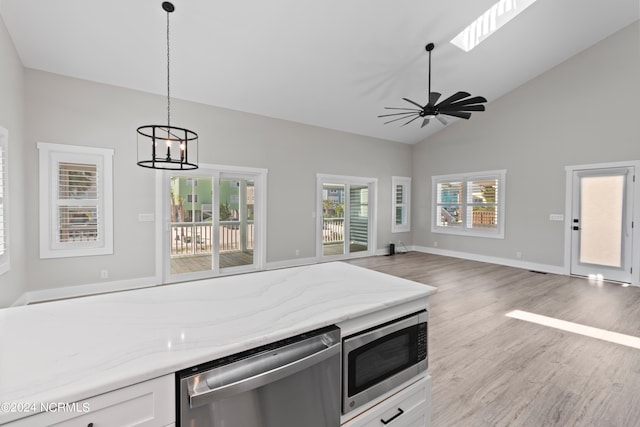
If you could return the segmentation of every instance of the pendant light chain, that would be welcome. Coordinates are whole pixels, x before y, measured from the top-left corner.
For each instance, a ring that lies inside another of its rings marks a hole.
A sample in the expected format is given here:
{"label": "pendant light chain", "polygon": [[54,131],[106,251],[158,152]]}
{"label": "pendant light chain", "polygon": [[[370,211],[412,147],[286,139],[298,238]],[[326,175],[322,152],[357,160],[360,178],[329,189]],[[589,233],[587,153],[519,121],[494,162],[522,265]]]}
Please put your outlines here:
{"label": "pendant light chain", "polygon": [[171,124],[170,121],[170,46],[169,39],[170,41],[169,35],[170,37],[169,28],[169,17],[170,13],[167,11],[167,124],[169,128]]}

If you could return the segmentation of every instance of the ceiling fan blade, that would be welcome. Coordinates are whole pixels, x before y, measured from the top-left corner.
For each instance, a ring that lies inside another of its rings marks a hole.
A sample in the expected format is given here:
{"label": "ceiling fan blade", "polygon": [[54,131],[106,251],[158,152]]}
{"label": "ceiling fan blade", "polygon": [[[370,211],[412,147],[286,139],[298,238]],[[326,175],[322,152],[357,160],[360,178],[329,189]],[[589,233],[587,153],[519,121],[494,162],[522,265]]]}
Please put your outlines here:
{"label": "ceiling fan blade", "polygon": [[429,119],[427,118],[426,117],[423,121],[422,126],[421,124],[421,128],[425,127],[429,122]]}
{"label": "ceiling fan blade", "polygon": [[441,117],[442,116],[438,115],[436,117],[442,124],[446,126],[448,124],[445,118]]}
{"label": "ceiling fan blade", "polygon": [[[383,123],[386,124],[401,120],[405,119],[411,116],[401,116],[403,117],[396,118],[392,120],[390,120],[386,122]],[[416,112],[416,118],[421,116],[419,116]]]}
{"label": "ceiling fan blade", "polygon": [[438,100],[441,96],[441,94],[437,92],[431,92],[430,94],[428,103],[433,106],[434,105],[436,104]]}
{"label": "ceiling fan blade", "polygon": [[403,115],[407,116],[416,114],[418,112],[408,111],[406,112],[395,113],[389,114],[379,115],[377,116],[378,118],[396,116]]}
{"label": "ceiling fan blade", "polygon": [[459,111],[485,111],[485,106],[483,105],[468,105],[460,108]]}
{"label": "ceiling fan blade", "polygon": [[419,107],[421,111],[424,107],[423,106],[413,101],[406,98],[401,98],[404,100],[410,103]]}
{"label": "ceiling fan blade", "polygon": [[457,111],[453,111],[447,112],[440,111],[439,115],[440,114],[448,115],[450,116],[457,117],[465,119],[469,119],[471,117],[471,113]]}
{"label": "ceiling fan blade", "polygon": [[421,117],[418,114],[416,117],[403,124],[402,127],[407,125]]}
{"label": "ceiling fan blade", "polygon": [[421,109],[400,108],[394,107],[384,107],[384,109],[395,110],[400,110],[413,111],[418,112],[422,111],[422,107]]}
{"label": "ceiling fan blade", "polygon": [[439,108],[438,111],[442,113],[449,111],[485,111],[485,106],[483,105],[465,105],[461,106],[448,106],[443,108]]}
{"label": "ceiling fan blade", "polygon": [[469,93],[461,91],[460,91],[446,99],[439,104],[438,106],[442,106],[451,104],[464,98],[471,96]]}
{"label": "ceiling fan blade", "polygon": [[484,103],[488,102],[486,98],[481,96],[476,96],[471,98],[460,101],[461,103],[472,104],[480,103]]}
{"label": "ceiling fan blade", "polygon": [[485,98],[480,96],[475,96],[477,97],[473,97],[466,99],[460,100],[456,102],[446,104],[442,103],[437,106],[439,107],[443,106],[446,107],[452,107],[468,105],[473,104],[478,104],[483,103],[488,101]]}

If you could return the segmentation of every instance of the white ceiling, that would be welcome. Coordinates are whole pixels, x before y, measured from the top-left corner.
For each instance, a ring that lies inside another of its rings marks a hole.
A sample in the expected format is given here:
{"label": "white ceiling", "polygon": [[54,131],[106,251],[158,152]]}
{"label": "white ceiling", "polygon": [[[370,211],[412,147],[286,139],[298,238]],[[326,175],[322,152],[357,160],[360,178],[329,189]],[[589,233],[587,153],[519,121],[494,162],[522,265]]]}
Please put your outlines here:
{"label": "white ceiling", "polygon": [[[497,0],[238,0],[173,0],[176,10],[171,16],[171,97],[390,140],[413,144],[444,128],[437,120],[421,129],[419,120],[403,128],[401,122],[386,125],[376,116],[385,113],[384,106],[403,107],[402,97],[426,101],[428,58],[423,46],[432,41],[437,45],[432,54],[432,89],[446,97],[460,90],[487,97],[489,102],[519,86],[639,18],[639,0],[540,0],[468,54],[451,45],[448,41]],[[25,67],[159,94],[166,95],[166,15],[159,0],[0,0],[0,12]],[[474,113],[470,121],[482,120],[482,112]]]}

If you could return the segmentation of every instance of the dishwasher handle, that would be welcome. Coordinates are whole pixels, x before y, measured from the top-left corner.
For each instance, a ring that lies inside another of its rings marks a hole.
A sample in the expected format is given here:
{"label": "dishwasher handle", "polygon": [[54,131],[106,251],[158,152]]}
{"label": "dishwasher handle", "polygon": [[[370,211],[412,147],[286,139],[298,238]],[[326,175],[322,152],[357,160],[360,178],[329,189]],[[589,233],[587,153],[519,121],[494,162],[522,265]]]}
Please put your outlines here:
{"label": "dishwasher handle", "polygon": [[[189,408],[194,408],[269,384],[294,374],[319,363],[335,355],[340,353],[340,341],[336,342],[329,345],[319,340],[316,346],[320,343],[324,349],[308,354],[309,345],[297,348],[292,344],[289,349],[285,348],[279,349],[257,357],[237,362],[242,364],[236,371],[252,372],[239,378],[234,377],[232,382],[211,388],[207,377],[212,378],[222,370],[229,369],[227,365],[199,375],[200,379],[196,381],[197,387],[189,387]],[[282,363],[277,366],[268,366],[274,364],[267,359],[279,355],[279,352],[285,352],[285,355],[280,357]],[[265,367],[266,369],[254,374],[254,372],[261,367]]]}

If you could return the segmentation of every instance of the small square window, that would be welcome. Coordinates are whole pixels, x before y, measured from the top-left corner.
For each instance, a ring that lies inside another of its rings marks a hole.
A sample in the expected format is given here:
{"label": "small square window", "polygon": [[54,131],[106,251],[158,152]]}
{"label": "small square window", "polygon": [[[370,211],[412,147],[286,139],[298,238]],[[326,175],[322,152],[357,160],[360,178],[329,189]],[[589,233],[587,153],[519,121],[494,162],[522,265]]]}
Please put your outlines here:
{"label": "small square window", "polygon": [[113,254],[112,164],[113,150],[98,148],[57,144],[39,143],[40,171],[40,258],[48,258]]}
{"label": "small square window", "polygon": [[411,178],[407,177],[392,176],[392,233],[405,232],[409,232],[411,228],[410,225],[410,210],[411,188]]}

